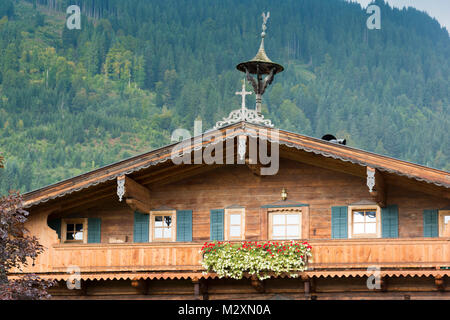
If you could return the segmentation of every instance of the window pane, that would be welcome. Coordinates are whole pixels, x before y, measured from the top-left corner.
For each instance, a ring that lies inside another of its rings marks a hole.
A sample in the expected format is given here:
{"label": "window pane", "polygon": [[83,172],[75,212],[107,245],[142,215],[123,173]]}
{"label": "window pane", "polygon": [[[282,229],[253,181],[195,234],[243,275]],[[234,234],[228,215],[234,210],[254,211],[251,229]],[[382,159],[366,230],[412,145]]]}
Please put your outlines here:
{"label": "window pane", "polygon": [[74,224],[67,224],[67,231],[74,231]]}
{"label": "window pane", "polygon": [[285,224],[285,215],[281,214],[274,214],[273,217],[273,224]]}
{"label": "window pane", "polygon": [[357,234],[365,233],[364,232],[364,224],[362,223],[355,223],[354,225],[353,232]]}
{"label": "window pane", "polygon": [[376,233],[376,223],[367,223],[365,229],[366,229],[366,233]]}
{"label": "window pane", "polygon": [[162,229],[164,230],[163,232],[164,238],[169,238],[170,240],[171,236],[171,228],[166,228]]}
{"label": "window pane", "polygon": [[299,227],[298,225],[294,226],[292,225],[288,225],[287,228],[287,236],[288,238],[293,237],[298,237],[300,236],[299,231]]}
{"label": "window pane", "polygon": [[154,231],[155,234],[154,235],[155,238],[162,238],[163,234],[162,228],[155,228]]}
{"label": "window pane", "polygon": [[241,223],[241,215],[239,214],[230,214],[230,224],[233,225],[240,225]]}
{"label": "window pane", "polygon": [[366,222],[376,222],[376,212],[372,211],[368,212],[366,212]]}
{"label": "window pane", "polygon": [[155,226],[158,227],[162,227],[163,225],[163,217],[161,216],[155,216]]}
{"label": "window pane", "polygon": [[68,232],[66,235],[66,240],[74,240],[74,236],[73,233],[69,232],[71,233]]}
{"label": "window pane", "polygon": [[290,214],[286,216],[287,222],[287,224],[299,224],[299,214]]}
{"label": "window pane", "polygon": [[231,226],[230,229],[230,237],[240,237],[241,235],[241,230],[240,226]]}
{"label": "window pane", "polygon": [[444,224],[449,224],[450,222],[450,215],[446,215],[445,217],[444,215]]}
{"label": "window pane", "polygon": [[285,226],[273,226],[273,237],[281,237],[279,236],[284,237],[285,235]]}
{"label": "window pane", "polygon": [[353,221],[356,222],[364,222],[364,212],[356,211],[354,211],[353,214]]}
{"label": "window pane", "polygon": [[83,224],[76,224],[76,229],[74,230],[79,231],[83,231]]}
{"label": "window pane", "polygon": [[83,240],[83,232],[76,232],[74,236],[74,239],[77,240]]}
{"label": "window pane", "polygon": [[171,226],[172,218],[171,216],[165,216],[164,219],[164,226]]}

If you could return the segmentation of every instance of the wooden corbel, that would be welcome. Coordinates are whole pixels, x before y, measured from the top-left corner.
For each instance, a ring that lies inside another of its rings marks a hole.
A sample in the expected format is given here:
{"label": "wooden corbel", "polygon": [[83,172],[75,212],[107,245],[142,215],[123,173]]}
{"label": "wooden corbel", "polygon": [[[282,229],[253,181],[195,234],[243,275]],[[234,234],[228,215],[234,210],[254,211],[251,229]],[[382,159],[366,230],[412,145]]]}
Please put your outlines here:
{"label": "wooden corbel", "polygon": [[433,278],[435,278],[435,284],[439,292],[440,291],[442,292],[445,291],[444,279],[443,278],[441,275],[437,275]]}
{"label": "wooden corbel", "polygon": [[137,289],[137,291],[141,294],[146,294],[147,292],[147,281],[146,281],[143,279],[136,279],[136,278],[131,280],[131,285],[132,287]]}
{"label": "wooden corbel", "polygon": [[125,175],[117,177],[117,194],[119,198],[119,201],[123,201],[124,198],[128,206],[129,206],[134,210],[140,211],[144,213],[150,211],[150,190],[135,181]]}
{"label": "wooden corbel", "polygon": [[386,207],[386,195],[385,184],[384,179],[381,173],[376,169],[368,166],[366,171],[367,173],[367,187],[369,188],[369,192],[375,202],[381,207]]}
{"label": "wooden corbel", "polygon": [[311,299],[311,283],[309,277],[305,275],[302,275],[301,278],[303,281],[303,287],[305,298],[306,299],[308,300]]}
{"label": "wooden corbel", "polygon": [[203,300],[207,300],[209,299],[208,292],[208,284],[207,279],[201,279],[199,280],[200,288],[200,294],[202,294]]}
{"label": "wooden corbel", "polygon": [[261,177],[261,169],[262,165],[258,163],[254,164],[251,164],[248,158],[246,160],[246,165],[251,172],[256,176]]}
{"label": "wooden corbel", "polygon": [[196,300],[200,300],[200,283],[199,278],[195,277],[196,278],[192,278],[192,282],[194,286],[194,299]]}
{"label": "wooden corbel", "polygon": [[256,278],[257,277],[252,277],[251,282],[252,287],[258,292],[261,293],[265,292],[264,283],[263,281]]}
{"label": "wooden corbel", "polygon": [[388,277],[386,276],[382,276],[380,280],[380,283],[381,289],[379,289],[383,292],[386,292],[388,287]]}

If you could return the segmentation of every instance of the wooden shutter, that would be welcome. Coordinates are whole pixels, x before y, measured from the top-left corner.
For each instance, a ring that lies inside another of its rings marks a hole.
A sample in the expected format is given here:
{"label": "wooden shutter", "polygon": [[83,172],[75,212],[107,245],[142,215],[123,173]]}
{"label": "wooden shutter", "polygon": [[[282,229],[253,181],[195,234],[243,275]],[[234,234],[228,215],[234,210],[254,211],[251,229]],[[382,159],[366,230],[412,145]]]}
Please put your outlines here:
{"label": "wooden shutter", "polygon": [[61,219],[59,218],[55,219],[53,219],[48,221],[48,226],[52,229],[56,231],[59,239],[61,239]]}
{"label": "wooden shutter", "polygon": [[192,210],[177,210],[176,224],[177,241],[192,241]]}
{"label": "wooden shutter", "polygon": [[382,233],[382,237],[385,238],[398,238],[398,209],[397,205],[390,205],[384,208],[381,208],[381,215]]}
{"label": "wooden shutter", "polygon": [[332,210],[331,218],[332,234],[332,238],[338,239],[341,238],[348,238],[348,217],[347,211],[348,213],[348,207],[346,206],[335,206],[331,208]]}
{"label": "wooden shutter", "polygon": [[438,237],[438,211],[437,209],[434,209],[430,210],[424,210],[423,213],[423,233],[424,237]]}
{"label": "wooden shutter", "polygon": [[147,214],[143,214],[137,211],[135,211],[134,216],[134,226],[133,237],[133,241],[138,243],[143,242],[148,242],[149,240],[149,215]]}
{"label": "wooden shutter", "polygon": [[99,218],[88,218],[88,243],[100,243],[101,241],[101,219]]}
{"label": "wooden shutter", "polygon": [[213,240],[223,240],[224,238],[224,209],[214,209],[210,211],[210,239]]}

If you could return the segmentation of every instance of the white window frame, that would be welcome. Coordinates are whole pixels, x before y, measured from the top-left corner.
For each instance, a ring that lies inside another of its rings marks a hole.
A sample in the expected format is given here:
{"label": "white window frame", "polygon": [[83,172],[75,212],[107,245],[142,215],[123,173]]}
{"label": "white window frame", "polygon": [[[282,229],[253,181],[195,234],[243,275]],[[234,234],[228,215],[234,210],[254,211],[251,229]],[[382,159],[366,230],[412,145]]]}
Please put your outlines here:
{"label": "white window frame", "polygon": [[[150,219],[149,224],[149,242],[175,242],[176,240],[176,210],[167,210],[161,211],[163,210],[159,211],[150,211],[149,218]],[[172,216],[172,228],[171,226],[172,231],[171,238],[169,239],[155,239],[153,238],[154,234],[154,217],[157,216]]]}
{"label": "white window frame", "polygon": [[[244,240],[245,238],[245,208],[230,208],[224,210],[224,240],[228,241],[237,240]],[[231,237],[230,234],[230,215],[232,215],[233,214],[241,214],[240,235],[239,237]]]}
{"label": "white window frame", "polygon": [[[273,209],[269,211],[268,212],[268,218],[269,222],[268,224],[269,230],[268,234],[269,240],[276,240],[280,241],[291,240],[298,240],[302,239],[303,233],[303,224],[302,226],[303,218],[303,210],[301,209],[291,209],[282,208],[278,209]],[[299,216],[299,237],[294,238],[278,239],[274,239],[273,236],[273,215],[277,215],[278,214],[282,214],[286,215],[293,214],[298,214]]]}
{"label": "white window frame", "polygon": [[439,237],[447,237],[449,236],[444,236],[444,216],[446,216],[450,215],[450,210],[439,210],[438,213],[438,223],[439,233]]}
{"label": "white window frame", "polygon": [[[76,243],[87,243],[88,235],[88,219],[86,218],[70,218],[66,219],[61,219],[61,243],[67,243],[65,244]],[[67,225],[69,224],[83,224],[83,239],[81,240],[67,240]]]}
{"label": "white window frame", "polygon": [[[351,206],[348,206],[348,238],[381,238],[382,235],[381,230],[381,208],[376,205],[355,205]],[[376,233],[372,234],[373,233],[353,234],[353,211],[357,211],[359,210],[372,210],[376,212]]]}

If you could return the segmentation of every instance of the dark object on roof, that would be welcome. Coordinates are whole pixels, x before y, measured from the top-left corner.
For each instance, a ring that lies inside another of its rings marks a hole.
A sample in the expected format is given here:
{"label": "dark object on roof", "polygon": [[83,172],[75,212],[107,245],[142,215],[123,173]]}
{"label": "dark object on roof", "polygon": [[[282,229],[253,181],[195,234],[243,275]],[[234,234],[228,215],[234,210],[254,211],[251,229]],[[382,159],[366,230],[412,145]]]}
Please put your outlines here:
{"label": "dark object on roof", "polygon": [[346,145],[346,139],[338,139],[334,136],[330,134],[327,134],[322,137],[322,140],[326,140],[327,141],[344,145]]}

